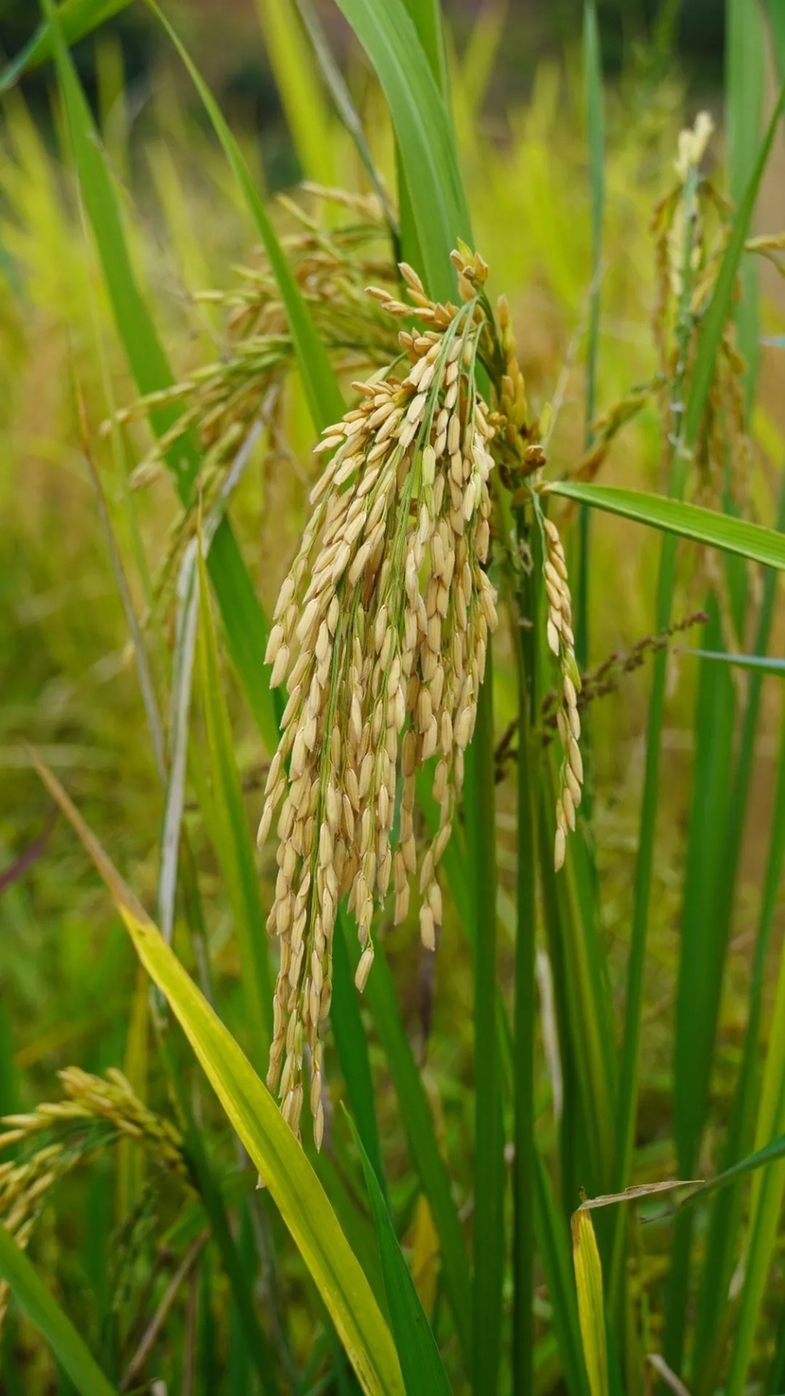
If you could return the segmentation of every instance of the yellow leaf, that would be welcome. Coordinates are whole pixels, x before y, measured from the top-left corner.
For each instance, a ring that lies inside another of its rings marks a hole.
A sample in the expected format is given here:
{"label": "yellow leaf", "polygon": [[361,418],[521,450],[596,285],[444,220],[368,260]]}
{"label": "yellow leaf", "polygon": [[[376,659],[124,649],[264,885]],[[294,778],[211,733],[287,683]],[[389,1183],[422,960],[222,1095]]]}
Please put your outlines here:
{"label": "yellow leaf", "polygon": [[592,1396],[608,1396],[608,1368],[601,1263],[590,1211],[580,1207],[571,1217],[572,1242],[580,1327],[587,1373]]}

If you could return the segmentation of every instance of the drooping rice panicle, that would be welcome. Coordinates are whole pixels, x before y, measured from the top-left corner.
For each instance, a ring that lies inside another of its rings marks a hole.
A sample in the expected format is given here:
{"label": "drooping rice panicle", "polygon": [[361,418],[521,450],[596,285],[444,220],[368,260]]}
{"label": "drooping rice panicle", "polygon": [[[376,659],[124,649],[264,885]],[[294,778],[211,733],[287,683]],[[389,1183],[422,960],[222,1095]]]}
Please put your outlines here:
{"label": "drooping rice panicle", "polygon": [[[277,813],[278,879],[268,926],[281,940],[268,1085],[280,1093],[283,1114],[297,1134],[303,1102],[303,1058],[307,1043],[311,1061],[310,1100],[317,1145],[323,1134],[321,1022],[330,1010],[333,938],[338,903],[345,896],[357,922],[361,953],[355,981],[363,989],[374,958],[371,925],[375,907],[394,885],[396,922],[407,915],[411,877],[419,870],[414,827],[416,771],[436,757],[433,793],[439,807],[439,827],[419,862],[420,928],[423,945],[433,950],[443,914],[437,869],[452,832],[485,664],[488,634],[497,624],[495,592],[484,570],[490,544],[491,415],[476,384],[478,345],[488,326],[477,290],[486,275],[483,262],[458,255],[465,305],[432,304],[412,268],[401,268],[423,330],[400,332],[401,359],[386,374],[355,384],[360,404],[326,432],[317,450],[332,455],[311,494],[313,509],[299,552],[279,594],[267,655],[274,685],[288,681],[281,740],[268,775],[258,842],[264,844]],[[414,309],[381,289],[370,292],[392,315],[410,318]],[[395,847],[392,835],[398,781],[401,785],[399,829]]]}

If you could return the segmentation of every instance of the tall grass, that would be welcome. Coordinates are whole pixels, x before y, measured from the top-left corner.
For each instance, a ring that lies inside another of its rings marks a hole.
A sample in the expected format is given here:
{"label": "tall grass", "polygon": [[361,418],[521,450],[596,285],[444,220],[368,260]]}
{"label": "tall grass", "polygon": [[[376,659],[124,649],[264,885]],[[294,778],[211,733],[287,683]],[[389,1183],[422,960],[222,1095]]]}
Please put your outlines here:
{"label": "tall grass", "polygon": [[[785,841],[785,759],[767,784],[764,752],[781,740],[778,575],[785,566],[781,419],[760,327],[782,330],[758,267],[783,251],[757,211],[785,98],[764,109],[764,66],[783,61],[779,7],[727,5],[726,172],[703,119],[686,128],[679,78],[637,55],[641,113],[625,84],[604,84],[597,7],[585,4],[582,64],[540,65],[526,107],[509,109],[505,140],[489,139],[479,118],[504,30],[496,10],[483,11],[461,57],[435,1],[338,0],[354,38],[345,79],[311,4],[259,4],[260,28],[303,174],[347,187],[267,199],[246,133],[233,132],[167,13],[148,0],[199,107],[159,100],[144,127],[156,212],[136,206],[140,151],[101,106],[98,130],[68,46],[95,30],[102,92],[124,94],[117,49],[100,47],[107,0],[45,1],[40,31],[6,71],[0,218],[0,330],[10,371],[0,424],[10,462],[0,556],[11,604],[4,622],[2,897],[6,942],[1,1148],[4,1390],[351,1393],[585,1393],[781,1390],[785,1351],[779,1220],[785,1167],[783,972],[775,926]],[[39,63],[51,63],[54,154],[13,84]],[[52,1067],[77,1059],[85,1086],[52,1103]],[[300,559],[314,485],[314,509],[330,510]]]}

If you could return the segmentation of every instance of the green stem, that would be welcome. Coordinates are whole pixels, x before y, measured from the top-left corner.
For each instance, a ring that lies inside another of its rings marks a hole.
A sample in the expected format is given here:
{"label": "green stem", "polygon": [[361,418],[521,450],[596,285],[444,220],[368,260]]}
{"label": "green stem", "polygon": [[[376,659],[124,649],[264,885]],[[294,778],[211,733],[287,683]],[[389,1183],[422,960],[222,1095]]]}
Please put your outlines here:
{"label": "green stem", "polygon": [[495,811],[492,675],[492,660],[489,646],[486,676],[479,693],[475,735],[467,756],[465,812],[476,937],[474,947],[475,1175],[472,1381],[477,1396],[496,1396],[500,1365],[504,1247],[503,1209],[504,1175],[503,1135],[497,1017],[496,954],[497,949]]}
{"label": "green stem", "polygon": [[534,1195],[534,1071],[536,842],[534,820],[534,801],[537,778],[537,743],[532,741],[529,705],[530,688],[526,678],[524,658],[520,660],[518,763],[518,840],[517,919],[515,974],[515,1058],[513,1198],[514,1212],[513,1257],[514,1296],[513,1305],[513,1396],[529,1396],[533,1385]]}
{"label": "green stem", "polygon": [[[593,443],[591,424],[595,415],[597,364],[599,333],[601,239],[604,196],[604,151],[601,60],[595,0],[585,0],[583,34],[584,76],[586,120],[588,137],[592,219],[592,280],[590,294],[587,345],[585,444],[587,451]],[[579,510],[579,560],[576,617],[576,657],[582,671],[588,664],[590,509],[584,505]]]}
{"label": "green stem", "polygon": [[[626,1186],[632,1160],[637,1103],[642,1021],[642,999],[659,791],[660,750],[664,719],[667,664],[667,650],[661,650],[655,655],[647,728],[645,776],[641,809],[625,1014],[617,1124],[617,1159],[615,1185],[619,1191]],[[682,283],[677,332],[678,356],[671,401],[671,447],[667,487],[670,498],[683,498],[688,462],[685,428],[684,397],[688,353],[693,323],[691,307],[692,262],[697,206],[698,171],[691,166],[684,187],[684,214],[685,234],[682,264]],[[677,540],[672,534],[663,537],[658,576],[655,630],[665,630],[670,625],[676,572]],[[615,1227],[610,1289],[610,1313],[618,1314],[623,1282],[626,1229],[626,1210],[620,1207]]]}
{"label": "green stem", "polygon": [[[778,768],[774,818],[758,928],[747,1025],[742,1061],[722,1162],[722,1172],[742,1158],[751,1149],[759,1070],[758,1055],[765,965],[776,904],[785,835],[785,730],[784,726]],[[695,1346],[697,1370],[713,1345],[731,1278],[739,1226],[742,1192],[738,1183],[718,1196],[713,1207],[701,1291],[699,1296]],[[763,678],[762,672],[751,672],[732,799],[723,892],[718,905],[727,923],[723,931],[723,943],[727,943],[732,907],[732,891],[736,881],[751,781]],[[777,574],[770,569],[765,577],[763,598],[753,651],[759,655],[767,654],[776,598]],[[785,486],[781,491],[777,523],[778,531],[785,531]]]}

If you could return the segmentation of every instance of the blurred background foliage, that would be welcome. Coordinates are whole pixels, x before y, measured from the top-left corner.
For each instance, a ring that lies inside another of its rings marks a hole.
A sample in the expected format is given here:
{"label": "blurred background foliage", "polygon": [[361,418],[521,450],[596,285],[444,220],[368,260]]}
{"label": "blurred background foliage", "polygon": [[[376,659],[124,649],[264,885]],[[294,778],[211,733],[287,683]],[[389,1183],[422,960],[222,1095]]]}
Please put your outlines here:
{"label": "blurred background foliage", "polygon": [[[23,745],[31,740],[62,779],[143,902],[155,903],[161,800],[123,615],[85,461],[74,392],[75,379],[84,398],[92,448],[137,610],[141,614],[176,511],[167,481],[157,479],[126,507],[127,473],[150,445],[145,424],[131,424],[115,442],[99,435],[99,423],[134,394],[68,170],[51,69],[45,67],[3,99],[0,132],[0,1102],[3,1113],[54,1097],[56,1070],[74,1061],[92,1072],[123,1063],[143,1095],[148,1081],[131,1010],[143,994],[132,950],[69,830],[53,818]],[[583,374],[578,362],[591,276],[589,183],[579,56],[581,7],[576,0],[474,4],[446,3],[456,126],[478,246],[491,266],[491,288],[508,292],[531,401],[556,408],[548,458],[559,471],[580,458],[584,432]],[[140,4],[74,49],[124,200],[126,230],[175,369],[181,373],[213,356],[220,344],[221,315],[193,293],[234,283],[233,264],[253,261],[255,236],[219,150],[160,30]],[[721,0],[658,4],[608,0],[598,6],[606,77],[606,190],[597,406],[608,409],[653,371],[654,247],[648,230],[653,207],[669,181],[678,130],[705,103],[721,126],[709,159],[718,162],[722,144],[723,7]],[[290,188],[303,176],[354,189],[367,187],[355,148],[329,113],[308,167],[290,133],[252,1],[188,0],[171,11],[268,193]],[[638,1163],[642,1177],[673,1172],[669,1089],[680,879],[692,754],[693,662],[673,654],[646,994]],[[414,917],[386,940],[403,1010],[454,1162],[471,1156],[471,956],[447,914],[433,981],[425,974]],[[649,677],[644,668],[594,709],[594,801],[605,937],[617,1007],[622,1003]],[[232,503],[232,519],[268,612],[304,516],[311,443],[296,384],[287,394],[288,447],[263,442]],[[95,1340],[107,1308],[107,1240],[117,1223],[117,1179],[106,1161],[65,1182],[44,1217],[36,1249],[78,1325]],[[713,1089],[713,1119],[723,1121],[741,1041],[753,927],[771,803],[778,693],[766,690]],[[651,631],[658,538],[608,518],[596,519],[591,666]],[[221,1012],[247,1047],[228,894],[194,805],[187,810]],[[781,350],[764,347],[754,427],[753,512],[769,521],[785,437]],[[394,157],[388,120],[371,71],[333,10],[321,6],[380,168],[393,188]],[[660,484],[659,422],[654,407],[644,409],[613,446],[603,479],[654,488]],[[50,1358],[23,1323],[5,1338],[7,1391],[50,1390]],[[265,760],[254,728],[229,674],[226,681],[251,824],[258,818]],[[381,1134],[396,1205],[405,1214],[411,1192],[393,1096],[374,1046]],[[515,792],[507,780],[499,789],[501,913],[506,971],[511,973]],[[785,152],[780,134],[760,204],[761,229],[785,224]],[[12,58],[39,18],[27,0],[5,0],[0,6],[0,51]],[[500,645],[496,724],[500,734],[515,715],[514,673]],[[785,314],[782,281],[764,274],[764,331],[781,335]],[[159,1287],[171,1267],[171,1236],[146,1238]],[[679,591],[677,615],[684,616],[703,601],[698,571]],[[292,1306],[293,1343],[308,1347],[307,1310]],[[409,1235],[427,1252],[424,1223],[412,1200]],[[215,1301],[218,1345],[229,1342],[229,1311]],[[193,951],[179,922],[174,944],[189,967]],[[468,1165],[455,1190],[462,1201],[472,1192]],[[549,1076],[540,1064],[542,1111],[550,1098]],[[292,220],[280,207],[274,217],[285,234]],[[550,1114],[543,1114],[540,1134],[547,1149]],[[266,903],[274,869],[264,867]]]}

